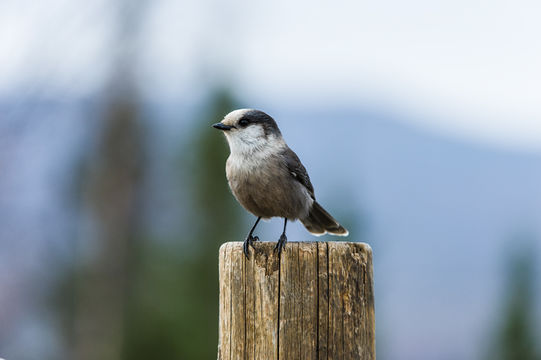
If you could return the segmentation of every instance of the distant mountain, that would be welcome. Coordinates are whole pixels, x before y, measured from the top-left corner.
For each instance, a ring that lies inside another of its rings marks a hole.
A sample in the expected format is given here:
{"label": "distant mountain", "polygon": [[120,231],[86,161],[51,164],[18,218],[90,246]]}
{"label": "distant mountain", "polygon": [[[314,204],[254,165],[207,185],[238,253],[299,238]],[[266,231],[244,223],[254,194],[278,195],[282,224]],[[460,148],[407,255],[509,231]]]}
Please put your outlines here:
{"label": "distant mountain", "polygon": [[[541,154],[529,154],[488,147],[423,130],[409,124],[407,119],[380,109],[358,110],[323,108],[308,111],[290,108],[268,109],[277,120],[288,143],[299,155],[309,172],[319,201],[351,230],[350,240],[370,242],[374,250],[378,345],[378,358],[403,360],[476,359],[482,351],[499,310],[505,254],[523,245],[514,241],[517,233],[528,232],[537,242],[537,252],[541,247]],[[0,167],[4,172],[0,180],[0,230],[3,253],[1,268],[10,270],[10,279],[23,278],[28,287],[20,296],[28,298],[37,283],[44,289],[44,273],[49,274],[58,259],[71,256],[75,229],[72,207],[66,194],[76,175],[73,169],[91,139],[94,104],[67,101],[61,103],[25,104],[23,109],[0,103],[5,120],[0,122]],[[149,231],[167,238],[168,230],[178,225],[184,210],[178,199],[188,196],[179,189],[176,161],[183,145],[194,128],[194,107],[147,104],[143,109],[148,131],[150,166],[148,184]],[[260,226],[261,238],[268,241],[277,239],[281,225],[278,220]],[[314,240],[298,223],[289,227],[289,240]],[[12,314],[27,314],[33,306],[11,297]],[[13,332],[13,338],[32,330],[36,319],[27,321],[19,332]],[[220,119],[208,119],[209,132],[211,124]],[[218,132],[215,141],[224,141]],[[10,285],[6,278],[0,285]],[[47,267],[47,272],[36,271]]]}

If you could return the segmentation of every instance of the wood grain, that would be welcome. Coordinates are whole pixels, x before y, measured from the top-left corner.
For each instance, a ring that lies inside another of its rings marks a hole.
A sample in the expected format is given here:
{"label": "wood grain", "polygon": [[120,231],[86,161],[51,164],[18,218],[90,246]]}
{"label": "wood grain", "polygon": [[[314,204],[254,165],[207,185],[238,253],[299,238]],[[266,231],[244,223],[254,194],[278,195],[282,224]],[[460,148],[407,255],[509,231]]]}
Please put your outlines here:
{"label": "wood grain", "polygon": [[375,360],[375,326],[372,257],[372,251],[367,244],[344,242],[289,242],[285,251],[278,257],[274,250],[274,243],[256,243],[249,260],[243,255],[241,242],[225,243],[220,249],[220,311],[218,359],[356,359]]}

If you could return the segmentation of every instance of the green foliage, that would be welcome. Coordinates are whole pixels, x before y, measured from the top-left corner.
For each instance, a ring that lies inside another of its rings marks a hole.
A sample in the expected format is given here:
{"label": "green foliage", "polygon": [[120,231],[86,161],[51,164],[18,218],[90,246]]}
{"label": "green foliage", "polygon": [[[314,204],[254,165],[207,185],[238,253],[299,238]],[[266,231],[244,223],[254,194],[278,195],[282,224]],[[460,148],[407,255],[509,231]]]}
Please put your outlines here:
{"label": "green foliage", "polygon": [[179,247],[149,241],[139,251],[138,272],[134,275],[136,279],[127,309],[126,340],[124,358],[132,360],[153,358],[168,359],[215,359],[217,354],[218,320],[218,248],[224,242],[232,239],[242,233],[240,212],[227,186],[224,167],[229,151],[221,133],[211,128],[212,124],[219,121],[225,114],[235,108],[235,104],[228,92],[221,90],[215,93],[205,107],[207,111],[198,122],[191,142],[181,149],[182,186],[190,192],[191,203],[183,205],[186,211],[185,228],[179,230]]}
{"label": "green foliage", "polygon": [[534,252],[527,249],[523,248],[521,253],[513,257],[508,266],[509,271],[505,289],[507,297],[502,314],[502,322],[497,334],[495,343],[490,358],[496,360],[537,360],[541,359],[540,355],[537,348],[535,322],[535,295],[536,265]]}

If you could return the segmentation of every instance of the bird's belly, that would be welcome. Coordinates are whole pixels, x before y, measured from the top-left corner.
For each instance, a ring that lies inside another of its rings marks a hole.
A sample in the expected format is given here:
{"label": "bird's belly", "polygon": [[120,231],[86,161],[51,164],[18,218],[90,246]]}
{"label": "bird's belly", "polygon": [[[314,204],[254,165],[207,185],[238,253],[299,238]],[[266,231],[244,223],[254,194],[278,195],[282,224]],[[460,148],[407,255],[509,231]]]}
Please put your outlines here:
{"label": "bird's belly", "polygon": [[291,176],[289,172],[280,168],[280,164],[275,162],[268,162],[263,166],[249,166],[249,164],[244,163],[240,166],[229,158],[226,171],[230,187],[235,197],[243,207],[255,215],[265,218],[278,217],[284,217],[293,220],[306,217],[313,201],[306,188]]}

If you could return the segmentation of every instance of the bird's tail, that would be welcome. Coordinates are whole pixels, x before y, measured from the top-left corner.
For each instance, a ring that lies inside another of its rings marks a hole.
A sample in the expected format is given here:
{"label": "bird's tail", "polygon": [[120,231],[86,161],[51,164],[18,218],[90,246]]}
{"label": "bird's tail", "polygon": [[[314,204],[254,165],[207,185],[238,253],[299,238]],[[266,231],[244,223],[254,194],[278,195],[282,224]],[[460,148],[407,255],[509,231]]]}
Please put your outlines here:
{"label": "bird's tail", "polygon": [[317,236],[323,235],[327,233],[334,235],[341,236],[346,236],[350,233],[342,226],[320,205],[315,201],[314,201],[308,215],[305,219],[301,219],[301,221],[308,231],[313,234]]}

